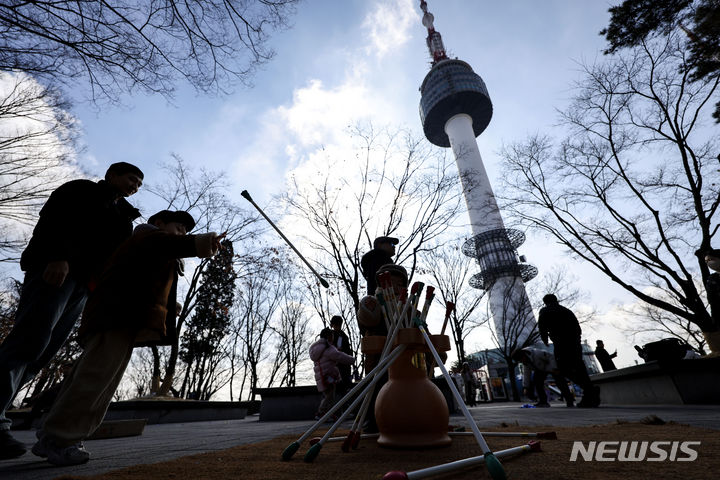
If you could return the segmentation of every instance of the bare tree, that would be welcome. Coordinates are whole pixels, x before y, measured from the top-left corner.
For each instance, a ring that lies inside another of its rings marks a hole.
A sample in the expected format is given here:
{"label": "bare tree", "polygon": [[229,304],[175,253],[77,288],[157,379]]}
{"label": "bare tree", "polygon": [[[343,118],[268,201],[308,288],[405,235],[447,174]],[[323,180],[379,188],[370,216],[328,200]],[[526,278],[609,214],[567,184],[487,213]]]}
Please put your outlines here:
{"label": "bare tree", "polygon": [[[283,199],[289,208],[288,212],[306,227],[305,241],[315,252],[315,257],[326,277],[337,284],[328,290],[317,289],[316,311],[332,314],[326,307],[332,305],[345,315],[345,319],[352,318],[364,293],[365,282],[361,274],[360,261],[363,254],[371,249],[374,237],[385,235],[397,236],[402,239],[397,251],[396,263],[405,265],[411,278],[418,266],[419,256],[430,249],[433,241],[441,236],[454,221],[462,205],[462,198],[453,164],[439,150],[431,148],[424,139],[417,138],[402,129],[377,132],[371,127],[354,127],[350,133],[356,147],[353,159],[327,159],[327,164],[317,172],[319,181],[310,183],[294,180]],[[337,298],[323,300],[323,296],[337,296]],[[344,295],[348,300],[337,300]]]}
{"label": "bare tree", "polygon": [[598,314],[597,307],[590,303],[591,296],[588,291],[579,287],[582,283],[578,277],[569,271],[567,266],[561,265],[552,267],[549,271],[544,272],[535,280],[526,284],[526,289],[534,311],[539,311],[544,305],[542,299],[545,294],[552,293],[558,298],[559,303],[573,310],[580,324],[592,324]]}
{"label": "bare tree", "polygon": [[287,25],[287,19],[294,11],[296,0],[215,0],[183,2],[174,0],[110,0],[90,1],[61,0],[57,1],[9,2],[0,3],[0,69],[26,72],[51,84],[58,81],[68,84],[82,78],[89,82],[92,100],[103,98],[115,100],[119,92],[137,89],[171,96],[177,78],[184,79],[201,91],[215,91],[234,81],[247,82],[257,67],[272,58],[274,52],[266,45],[270,33]]}
{"label": "bare tree", "polygon": [[[305,304],[310,304],[321,323],[323,327],[330,327],[331,316],[338,315],[344,319],[343,330],[348,336],[350,347],[356,354],[359,350],[360,340],[360,330],[356,327],[356,310],[351,296],[346,293],[346,289],[337,281],[331,282],[328,289],[321,287],[314,278],[304,273],[300,279]],[[362,364],[364,357],[360,355],[354,355],[354,362],[351,368],[357,371],[362,371]],[[304,354],[308,351],[309,345],[306,346]]]}
{"label": "bare tree", "polygon": [[488,317],[484,315],[478,315],[477,309],[485,296],[486,290],[477,290],[470,287],[469,282],[470,278],[476,269],[476,262],[471,258],[463,254],[459,245],[460,239],[449,242],[444,248],[436,248],[429,254],[423,257],[423,270],[427,271],[432,278],[435,286],[440,294],[439,298],[445,306],[449,300],[456,306],[450,317],[451,331],[456,348],[459,364],[462,365],[466,361],[465,348],[465,341],[470,334],[488,321]]}
{"label": "bare tree", "polygon": [[[637,302],[623,308],[622,312],[630,316],[631,321],[618,324],[617,327],[629,335],[633,342],[637,341],[656,340],[659,336],[666,337],[675,337],[688,343],[702,355],[706,354],[707,343],[699,327],[687,318],[672,314],[666,310],[644,302]],[[655,292],[654,296],[663,297],[669,302],[673,302],[675,298],[663,292]],[[703,293],[705,288],[698,284],[698,290]],[[688,309],[679,303],[677,307],[681,309]]]}
{"label": "bare tree", "polygon": [[25,243],[25,235],[37,219],[38,212],[52,191],[78,171],[74,163],[77,148],[77,138],[78,132],[74,118],[66,112],[69,107],[57,91],[43,87],[25,74],[7,73],[0,72],[0,253],[0,261],[17,260],[18,253]]}
{"label": "bare tree", "polygon": [[[306,306],[296,300],[289,290],[283,293],[283,301],[278,320],[271,325],[278,343],[272,368],[267,380],[268,384],[292,387],[296,386],[296,380],[298,367],[309,348],[310,344],[309,328],[310,324]],[[279,375],[279,381],[275,381]]]}
{"label": "bare tree", "polygon": [[[266,248],[258,255],[243,255],[243,260],[246,270],[239,278],[235,311],[234,338],[240,342],[240,359],[243,363],[240,393],[247,391],[249,400],[255,400],[255,389],[259,387],[262,369],[266,362],[272,358],[271,352],[273,331],[271,327],[273,320],[280,312],[283,305],[283,293],[287,287],[287,279],[283,275],[286,265],[277,249]],[[234,376],[230,388],[234,388]]]}
{"label": "bare tree", "polygon": [[[611,18],[608,26],[599,33],[605,36],[608,42],[608,48],[603,52],[610,55],[622,48],[640,45],[642,41],[657,35],[667,35],[679,27],[686,33],[688,41],[685,48],[689,51],[688,63],[692,70],[690,79],[703,79],[720,73],[720,6],[716,0],[664,0],[660,2],[653,0],[624,0],[622,3],[610,8]],[[713,115],[720,124],[720,102],[717,102]]]}
{"label": "bare tree", "polygon": [[[534,321],[529,329],[526,311],[533,310],[528,295],[515,296],[515,282],[523,282],[519,277],[512,277],[509,282],[503,283],[502,300],[502,319],[500,332],[491,328],[491,334],[495,344],[508,367],[508,376],[510,380],[511,390],[514,401],[519,401],[520,397],[515,380],[515,364],[511,356],[515,350],[524,348],[537,343],[540,337],[537,325]],[[491,314],[488,307],[488,319]]]}
{"label": "bare tree", "polygon": [[[715,216],[720,200],[717,190],[719,144],[717,130],[709,120],[711,101],[717,94],[719,76],[689,81],[687,53],[676,32],[668,37],[642,43],[599,64],[584,67],[584,78],[577,86],[577,93],[571,105],[562,115],[568,134],[556,150],[548,137],[536,137],[505,149],[505,205],[517,221],[542,230],[576,256],[588,262],[642,301],[695,324],[704,332],[716,332],[719,326],[710,316],[694,280],[699,270],[703,283],[709,276],[708,266],[692,252],[709,248],[718,228]],[[666,292],[670,297],[655,295],[659,291]]]}

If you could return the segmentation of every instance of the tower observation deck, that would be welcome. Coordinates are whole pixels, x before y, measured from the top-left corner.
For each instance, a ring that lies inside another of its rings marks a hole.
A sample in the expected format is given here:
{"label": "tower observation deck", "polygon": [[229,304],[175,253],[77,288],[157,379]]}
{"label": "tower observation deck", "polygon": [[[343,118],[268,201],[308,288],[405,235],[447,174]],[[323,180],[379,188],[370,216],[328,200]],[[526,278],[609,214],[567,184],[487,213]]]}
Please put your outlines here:
{"label": "tower observation deck", "polygon": [[510,334],[515,345],[522,346],[531,336],[535,326],[535,319],[523,284],[537,275],[537,268],[521,262],[516,250],[525,240],[525,234],[518,230],[505,228],[498,206],[475,139],[487,128],[492,117],[493,107],[485,83],[469,64],[459,59],[448,59],[440,34],[433,27],[434,16],[427,11],[427,5],[424,0],[420,2],[423,13],[423,24],[428,30],[427,44],[433,59],[432,67],[421,84],[420,116],[426,138],[435,145],[452,148],[456,160],[474,236],[463,244],[463,253],[476,259],[481,269],[470,281],[471,286],[488,291],[490,308],[494,318],[496,334],[501,343]]}

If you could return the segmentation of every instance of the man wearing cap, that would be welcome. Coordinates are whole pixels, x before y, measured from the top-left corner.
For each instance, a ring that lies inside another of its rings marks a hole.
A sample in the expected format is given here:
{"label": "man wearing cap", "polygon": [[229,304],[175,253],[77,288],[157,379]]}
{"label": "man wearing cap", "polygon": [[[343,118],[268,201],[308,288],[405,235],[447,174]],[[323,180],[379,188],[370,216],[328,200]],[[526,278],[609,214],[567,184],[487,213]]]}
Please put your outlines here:
{"label": "man wearing cap", "polygon": [[168,344],[168,330],[174,329],[178,272],[178,259],[189,257],[210,257],[218,251],[222,237],[213,233],[186,235],[196,224],[188,212],[163,210],[150,217],[147,224],[138,226],[132,237],[122,244],[108,261],[84,309],[79,338],[84,350],[66,381],[44,424],[38,441],[32,451],[55,465],[73,465],[87,462],[90,456],[81,442],[93,433],[102,421],[135,347],[140,346]]}
{"label": "man wearing cap", "polygon": [[67,182],[53,192],[41,210],[31,238],[21,257],[20,265],[25,275],[13,329],[0,346],[0,459],[17,457],[25,453],[26,447],[9,434],[11,422],[4,414],[21,386],[32,379],[55,355],[67,339],[85,304],[89,289],[106,261],[117,247],[131,235],[133,221],[140,213],[124,199],[137,192],[143,181],[143,172],[132,164],[121,162],[109,166],[103,180],[96,182],[83,179]]}
{"label": "man wearing cap", "polygon": [[361,260],[361,266],[363,275],[367,282],[367,291],[368,295],[374,295],[377,285],[376,274],[381,266],[388,264],[394,264],[393,256],[395,255],[395,247],[399,242],[398,238],[382,236],[375,239],[373,243],[374,248],[365,254]]}

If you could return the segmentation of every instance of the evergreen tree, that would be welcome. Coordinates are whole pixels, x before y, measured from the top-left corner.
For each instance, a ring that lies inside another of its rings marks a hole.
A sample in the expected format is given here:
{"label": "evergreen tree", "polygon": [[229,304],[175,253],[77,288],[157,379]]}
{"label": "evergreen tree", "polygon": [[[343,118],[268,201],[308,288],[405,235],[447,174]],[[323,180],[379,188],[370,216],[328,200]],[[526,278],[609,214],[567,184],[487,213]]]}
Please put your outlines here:
{"label": "evergreen tree", "polygon": [[220,251],[209,263],[203,275],[203,282],[198,291],[197,303],[193,315],[187,324],[181,340],[180,358],[186,365],[186,371],[180,395],[199,399],[207,400],[222,386],[223,380],[220,366],[224,357],[222,342],[229,332],[231,321],[230,310],[234,300],[235,281],[237,277],[233,264],[234,253],[232,242],[224,240]]}
{"label": "evergreen tree", "polygon": [[[599,33],[605,36],[609,44],[606,54],[613,54],[619,49],[641,45],[649,38],[655,35],[669,36],[676,28],[682,29],[687,37],[688,63],[692,79],[699,80],[720,76],[720,3],[716,0],[624,0],[620,5],[610,8],[611,18],[609,25]],[[720,123],[720,102],[718,102],[713,116]]]}

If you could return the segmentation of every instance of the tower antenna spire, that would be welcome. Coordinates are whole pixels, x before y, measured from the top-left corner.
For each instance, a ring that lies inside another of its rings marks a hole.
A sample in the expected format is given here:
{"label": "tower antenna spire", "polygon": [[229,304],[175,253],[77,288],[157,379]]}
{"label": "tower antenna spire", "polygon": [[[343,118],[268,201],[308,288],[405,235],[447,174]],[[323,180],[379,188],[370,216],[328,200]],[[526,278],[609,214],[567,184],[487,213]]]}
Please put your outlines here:
{"label": "tower antenna spire", "polygon": [[442,39],[441,34],[435,30],[433,23],[434,21],[434,17],[432,13],[428,12],[427,7],[427,2],[424,0],[420,0],[420,7],[423,12],[422,23],[427,28],[428,34],[426,41],[431,57],[432,55],[433,60],[432,64],[434,65],[440,61],[448,58],[445,49]]}

